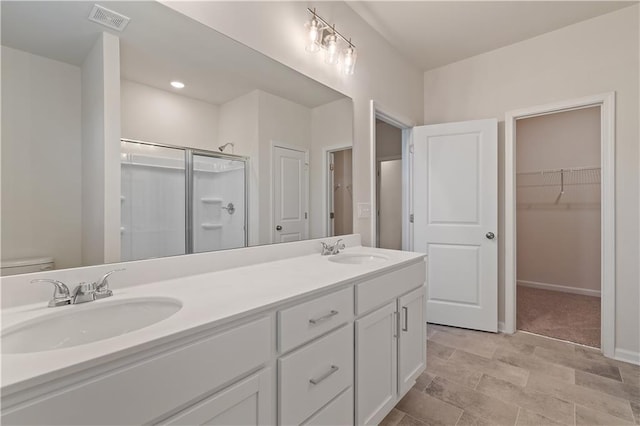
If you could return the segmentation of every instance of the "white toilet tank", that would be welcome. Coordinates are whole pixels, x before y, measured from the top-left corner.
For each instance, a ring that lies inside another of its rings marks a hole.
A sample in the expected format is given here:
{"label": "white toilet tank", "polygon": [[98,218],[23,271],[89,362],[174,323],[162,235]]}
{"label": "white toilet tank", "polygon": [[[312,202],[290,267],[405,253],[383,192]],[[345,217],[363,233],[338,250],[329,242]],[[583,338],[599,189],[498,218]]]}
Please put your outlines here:
{"label": "white toilet tank", "polygon": [[51,257],[40,257],[38,258],[30,258],[7,260],[1,260],[0,276],[4,276],[45,271],[54,269],[54,259]]}

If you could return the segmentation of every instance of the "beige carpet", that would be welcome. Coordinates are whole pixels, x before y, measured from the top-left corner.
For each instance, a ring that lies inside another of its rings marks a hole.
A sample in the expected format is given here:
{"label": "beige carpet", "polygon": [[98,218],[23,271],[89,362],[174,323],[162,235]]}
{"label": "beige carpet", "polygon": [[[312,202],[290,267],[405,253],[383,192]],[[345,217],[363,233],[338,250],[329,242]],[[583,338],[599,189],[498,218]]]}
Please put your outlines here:
{"label": "beige carpet", "polygon": [[596,297],[538,289],[529,287],[517,286],[517,329],[599,348],[600,344],[600,298]]}

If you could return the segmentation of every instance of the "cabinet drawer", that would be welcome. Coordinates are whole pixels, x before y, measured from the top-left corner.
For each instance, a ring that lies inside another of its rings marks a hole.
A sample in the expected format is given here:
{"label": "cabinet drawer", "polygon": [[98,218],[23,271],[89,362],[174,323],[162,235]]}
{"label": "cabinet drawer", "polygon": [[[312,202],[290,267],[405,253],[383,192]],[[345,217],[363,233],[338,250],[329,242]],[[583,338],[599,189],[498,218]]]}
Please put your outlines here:
{"label": "cabinet drawer", "polygon": [[353,325],[347,325],[324,337],[278,360],[279,390],[279,423],[285,425],[299,424],[325,405],[346,388],[352,385],[353,377]]}
{"label": "cabinet drawer", "polygon": [[93,424],[147,424],[165,415],[171,409],[188,403],[243,374],[266,363],[271,355],[271,322],[269,318],[262,318],[158,355],[152,358],[120,368],[107,374],[73,386],[62,392],[40,398],[31,403],[3,410],[2,424],[88,425]]}
{"label": "cabinet drawer", "polygon": [[356,285],[355,291],[356,303],[356,314],[359,315],[378,307],[399,296],[423,285],[426,279],[426,264],[423,260],[417,263],[412,264],[401,269],[371,279],[365,282]]}
{"label": "cabinet drawer", "polygon": [[278,312],[278,331],[279,349],[281,353],[285,352],[299,345],[331,330],[352,319],[354,302],[353,287],[345,289],[284,310]]}
{"label": "cabinet drawer", "polygon": [[304,424],[304,426],[325,426],[329,425],[334,426],[341,426],[352,425],[354,421],[354,401],[353,388],[350,387],[309,419]]}

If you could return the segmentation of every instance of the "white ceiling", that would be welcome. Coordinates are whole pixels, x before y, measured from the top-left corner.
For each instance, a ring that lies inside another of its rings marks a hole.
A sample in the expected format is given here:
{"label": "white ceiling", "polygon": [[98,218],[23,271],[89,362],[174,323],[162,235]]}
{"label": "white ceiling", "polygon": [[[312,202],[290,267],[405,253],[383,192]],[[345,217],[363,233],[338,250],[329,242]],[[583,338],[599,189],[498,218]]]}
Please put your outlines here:
{"label": "white ceiling", "polygon": [[221,104],[257,89],[262,90],[311,108],[345,97],[343,95],[177,12],[157,2],[105,2],[105,7],[132,18],[123,33],[113,31],[86,19],[95,2],[79,1],[1,1],[2,44],[11,47],[78,66],[82,65],[84,59],[101,32],[106,31],[120,36],[121,66],[122,78],[146,84],[163,90],[176,91],[169,86],[171,80],[182,80],[187,86],[177,93],[215,104]]}
{"label": "white ceiling", "polygon": [[405,1],[347,1],[348,5],[412,62],[423,70],[432,69],[505,46],[637,3],[616,1]]}

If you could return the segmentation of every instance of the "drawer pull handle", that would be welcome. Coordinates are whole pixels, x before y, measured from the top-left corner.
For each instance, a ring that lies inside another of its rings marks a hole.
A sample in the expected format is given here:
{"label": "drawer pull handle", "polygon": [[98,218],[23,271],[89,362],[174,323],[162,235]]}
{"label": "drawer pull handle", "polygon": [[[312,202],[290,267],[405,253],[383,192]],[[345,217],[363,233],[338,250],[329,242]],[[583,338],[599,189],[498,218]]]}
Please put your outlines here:
{"label": "drawer pull handle", "polygon": [[317,385],[339,370],[339,366],[332,365],[329,371],[328,371],[319,377],[317,378],[312,378],[308,381],[313,385]]}
{"label": "drawer pull handle", "polygon": [[335,310],[331,310],[330,313],[315,319],[309,319],[309,323],[315,325],[323,322],[338,314],[339,312]]}
{"label": "drawer pull handle", "polygon": [[402,307],[404,314],[404,325],[401,330],[407,332],[408,330],[408,308],[406,307]]}

